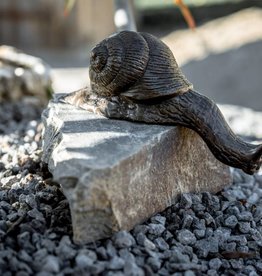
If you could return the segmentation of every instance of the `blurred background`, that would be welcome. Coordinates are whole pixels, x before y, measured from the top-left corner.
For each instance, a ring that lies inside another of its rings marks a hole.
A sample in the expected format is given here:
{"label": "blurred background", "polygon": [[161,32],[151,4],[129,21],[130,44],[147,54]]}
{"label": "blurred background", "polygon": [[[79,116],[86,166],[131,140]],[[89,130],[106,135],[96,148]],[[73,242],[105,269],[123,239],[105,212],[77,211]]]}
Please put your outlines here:
{"label": "blurred background", "polygon": [[[145,31],[153,34],[163,39],[170,47],[187,78],[194,84],[196,90],[208,96],[217,102],[233,104],[250,107],[258,111],[262,111],[262,0],[183,0],[189,8],[196,22],[196,30],[190,30],[179,8],[172,0],[136,0],[132,1],[102,0],[76,0],[74,5],[70,6],[70,0],[66,2],[66,9],[64,0],[0,0],[0,45],[10,45],[18,48],[26,53],[40,57],[52,67],[53,88],[55,92],[70,92],[88,84],[89,50],[102,39],[116,31],[116,18],[119,7],[123,2],[130,3],[128,9],[133,10],[134,19],[138,31]],[[120,20],[125,21],[125,17],[120,16]]]}

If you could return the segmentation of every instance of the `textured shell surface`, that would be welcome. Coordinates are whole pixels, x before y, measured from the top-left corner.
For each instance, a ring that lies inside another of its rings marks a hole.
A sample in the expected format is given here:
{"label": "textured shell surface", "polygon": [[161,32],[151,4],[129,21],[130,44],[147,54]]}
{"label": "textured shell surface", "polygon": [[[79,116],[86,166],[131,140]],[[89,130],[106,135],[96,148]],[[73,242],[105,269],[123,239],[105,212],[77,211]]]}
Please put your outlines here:
{"label": "textured shell surface", "polygon": [[186,79],[179,68],[171,50],[159,39],[147,33],[140,33],[128,31],[124,31],[111,36],[102,41],[91,50],[89,75],[93,92],[102,96],[108,96],[121,95],[136,100],[147,100],[181,94],[192,88],[192,84]]}

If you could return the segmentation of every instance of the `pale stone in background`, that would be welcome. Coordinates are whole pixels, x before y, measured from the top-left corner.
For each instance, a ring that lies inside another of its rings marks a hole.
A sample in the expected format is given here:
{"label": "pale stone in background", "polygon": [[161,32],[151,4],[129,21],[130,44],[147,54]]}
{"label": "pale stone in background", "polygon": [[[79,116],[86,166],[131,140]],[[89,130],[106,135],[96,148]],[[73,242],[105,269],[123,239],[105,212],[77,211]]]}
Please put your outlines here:
{"label": "pale stone in background", "polygon": [[14,101],[22,99],[26,101],[32,101],[35,103],[43,106],[47,104],[52,92],[51,83],[50,67],[44,62],[41,59],[24,53],[15,48],[7,46],[0,46],[0,103],[4,101]]}

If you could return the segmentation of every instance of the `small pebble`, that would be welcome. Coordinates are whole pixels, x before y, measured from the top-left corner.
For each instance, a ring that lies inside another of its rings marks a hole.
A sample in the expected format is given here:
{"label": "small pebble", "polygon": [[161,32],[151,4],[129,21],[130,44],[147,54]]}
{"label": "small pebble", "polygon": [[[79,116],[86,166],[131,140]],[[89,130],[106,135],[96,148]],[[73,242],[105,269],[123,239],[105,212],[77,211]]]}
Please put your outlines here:
{"label": "small pebble", "polygon": [[92,259],[84,254],[80,253],[76,256],[76,257],[75,261],[77,266],[82,269],[86,268],[86,267],[90,266],[94,263]]}
{"label": "small pebble", "polygon": [[200,229],[201,230],[197,229],[193,231],[193,232],[197,238],[198,239],[200,239],[204,237],[206,232],[203,228],[202,230]]}
{"label": "small pebble", "polygon": [[166,221],[166,218],[164,216],[158,215],[153,216],[151,219],[150,219],[152,223],[156,224],[157,223],[161,223],[159,224],[165,225]]}
{"label": "small pebble", "polygon": [[48,256],[47,256],[44,262],[43,269],[45,271],[53,273],[58,273],[59,271],[59,259],[57,257],[50,255]]}
{"label": "small pebble", "polygon": [[189,228],[191,225],[194,219],[191,215],[185,215],[182,221],[182,228]]}
{"label": "small pebble", "polygon": [[259,198],[259,197],[258,193],[253,193],[252,195],[248,197],[247,202],[251,204],[256,204],[258,202]]}
{"label": "small pebble", "polygon": [[178,231],[177,236],[178,241],[182,243],[183,244],[187,245],[191,245],[195,243],[196,242],[196,238],[194,234],[190,231],[186,229],[185,229]]}
{"label": "small pebble", "polygon": [[125,262],[122,258],[115,256],[110,260],[110,261],[108,265],[108,269],[117,270],[122,269],[124,266]]}
{"label": "small pebble", "polygon": [[155,239],[154,242],[157,247],[158,248],[160,249],[158,250],[164,251],[169,249],[169,244],[161,237],[159,237]]}
{"label": "small pebble", "polygon": [[161,261],[157,258],[149,257],[146,261],[147,264],[151,267],[154,272],[156,272],[160,269],[161,265]]}
{"label": "small pebble", "polygon": [[131,234],[125,231],[121,231],[117,233],[116,233],[113,238],[115,247],[118,248],[122,248],[129,247],[135,244],[135,240]]}
{"label": "small pebble", "polygon": [[143,233],[139,233],[137,236],[137,243],[142,246],[143,246],[149,250],[155,250],[156,246],[153,242],[148,239]]}
{"label": "small pebble", "polygon": [[187,209],[191,208],[192,204],[192,199],[190,194],[184,193],[182,195],[181,193],[180,202],[180,207],[186,209]]}
{"label": "small pebble", "polygon": [[236,246],[238,245],[234,242],[228,242],[230,243],[226,243],[222,246],[220,247],[222,247],[224,251],[228,252],[232,252],[236,251]]}
{"label": "small pebble", "polygon": [[115,255],[116,257],[117,251],[113,244],[111,240],[110,239],[107,243],[106,247],[107,255],[111,258],[113,258]]}
{"label": "small pebble", "polygon": [[238,221],[236,216],[234,215],[233,215],[229,216],[229,217],[225,219],[224,224],[226,226],[230,228],[233,228],[237,225]]}
{"label": "small pebble", "polygon": [[243,222],[239,223],[239,230],[240,232],[245,234],[250,232],[251,227],[249,222]]}
{"label": "small pebble", "polygon": [[129,276],[143,276],[145,275],[143,270],[135,263],[133,262],[129,262],[127,261],[124,266],[124,271],[123,271],[124,273],[122,274]]}
{"label": "small pebble", "polygon": [[240,245],[246,245],[247,243],[247,239],[245,235],[232,235],[228,238],[228,242],[235,242],[239,244]]}
{"label": "small pebble", "polygon": [[187,270],[184,274],[184,276],[195,276],[196,275],[194,271],[190,270]]}
{"label": "small pebble", "polygon": [[151,234],[155,235],[156,236],[160,236],[165,230],[165,229],[164,225],[160,224],[151,223],[147,226],[149,226],[148,232]]}
{"label": "small pebble", "polygon": [[214,258],[209,261],[209,266],[210,268],[216,270],[217,272],[220,268],[222,264],[221,260],[218,258]]}
{"label": "small pebble", "polygon": [[243,221],[251,221],[253,217],[251,212],[247,211],[244,211],[240,213],[237,215],[238,220]]}
{"label": "small pebble", "polygon": [[243,267],[243,261],[241,260],[231,259],[233,260],[229,260],[229,262],[232,268],[234,269],[241,270]]}

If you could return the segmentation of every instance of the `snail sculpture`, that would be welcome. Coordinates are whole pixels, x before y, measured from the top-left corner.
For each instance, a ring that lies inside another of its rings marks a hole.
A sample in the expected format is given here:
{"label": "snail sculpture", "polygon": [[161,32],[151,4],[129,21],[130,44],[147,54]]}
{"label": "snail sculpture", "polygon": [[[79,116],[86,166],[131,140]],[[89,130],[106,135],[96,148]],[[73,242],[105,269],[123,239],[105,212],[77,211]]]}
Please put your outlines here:
{"label": "snail sculpture", "polygon": [[64,101],[110,118],[121,119],[152,124],[179,125],[192,129],[200,135],[216,158],[227,165],[238,168],[249,174],[253,174],[260,168],[262,161],[262,145],[255,145],[244,142],[235,135],[228,125],[219,109],[213,101],[193,90],[193,86],[183,75],[170,49],[162,41],[147,33],[140,33],[128,31],[124,31],[109,37],[98,44],[91,52],[89,75],[90,73],[91,88],[85,88],[63,97]]}

